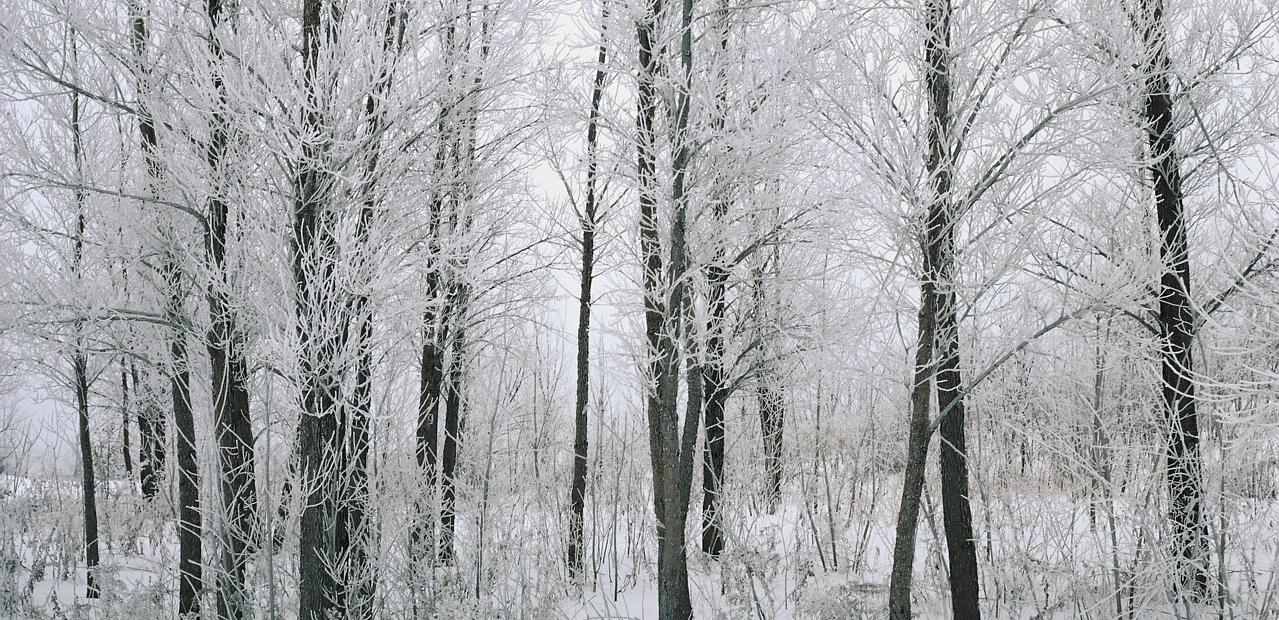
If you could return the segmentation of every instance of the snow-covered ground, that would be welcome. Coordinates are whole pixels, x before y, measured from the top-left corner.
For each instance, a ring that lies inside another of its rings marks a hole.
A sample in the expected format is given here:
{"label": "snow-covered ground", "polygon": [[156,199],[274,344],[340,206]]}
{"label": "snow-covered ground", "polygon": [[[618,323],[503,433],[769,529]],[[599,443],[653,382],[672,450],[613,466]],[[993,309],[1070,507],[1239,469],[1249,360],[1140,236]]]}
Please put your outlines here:
{"label": "snow-covered ground", "polygon": [[[974,518],[977,531],[984,613],[998,618],[1114,618],[1122,608],[1124,617],[1279,617],[1279,584],[1275,580],[1279,501],[1231,499],[1226,550],[1213,547],[1213,568],[1230,585],[1200,609],[1175,608],[1168,602],[1158,509],[1127,496],[1090,514],[1086,502],[1065,492],[1037,492],[1015,487],[975,497]],[[579,583],[570,583],[559,563],[562,535],[554,515],[538,508],[538,498],[510,495],[464,506],[459,520],[457,565],[419,573],[406,568],[403,542],[394,537],[382,540],[378,588],[379,618],[656,618],[657,609],[651,517],[640,501],[630,510],[588,512],[586,561],[593,570]],[[897,493],[881,484],[878,493],[861,493],[862,500],[834,514],[813,503],[789,502],[772,515],[736,505],[726,524],[727,551],[717,562],[694,548],[689,553],[690,584],[697,618],[837,619],[885,616]],[[101,485],[102,542],[101,600],[86,600],[77,486],[74,481],[42,481],[0,476],[0,545],[4,583],[0,590],[0,616],[23,618],[169,618],[176,603],[176,537],[166,499],[144,502],[130,484],[116,481]],[[945,618],[949,613],[940,518],[926,502],[916,554],[914,611],[922,618]],[[275,587],[270,584],[266,551],[258,553],[251,571],[258,617],[292,617],[295,578],[291,542],[286,542],[269,566]],[[206,617],[213,617],[213,596],[205,594]],[[207,562],[217,545],[206,539]],[[1112,513],[1117,525],[1112,539],[1109,525]],[[388,512],[383,524],[394,524],[396,517]]]}

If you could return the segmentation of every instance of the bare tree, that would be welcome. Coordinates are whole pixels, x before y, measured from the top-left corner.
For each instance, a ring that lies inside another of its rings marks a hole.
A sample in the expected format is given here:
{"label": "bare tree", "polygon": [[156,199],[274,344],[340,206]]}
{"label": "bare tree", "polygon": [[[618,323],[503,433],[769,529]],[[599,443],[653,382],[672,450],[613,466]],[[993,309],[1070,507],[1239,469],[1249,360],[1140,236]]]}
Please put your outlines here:
{"label": "bare tree", "polygon": [[672,110],[671,202],[673,208],[667,258],[662,258],[663,244],[658,225],[659,186],[656,165],[658,105],[656,82],[662,47],[655,37],[659,23],[667,15],[660,0],[648,0],[637,21],[638,58],[636,130],[639,207],[646,341],[646,405],[658,547],[658,592],[659,616],[665,620],[684,620],[692,616],[688,579],[685,533],[700,412],[701,371],[696,362],[689,361],[689,398],[681,433],[678,407],[680,354],[679,344],[688,310],[688,262],[687,245],[688,207],[687,176],[693,149],[689,128],[693,75],[692,21],[693,0],[683,0],[679,17],[679,65],[681,73]]}
{"label": "bare tree", "polygon": [[579,214],[581,229],[581,260],[578,308],[574,434],[574,458],[569,497],[569,529],[566,559],[571,576],[579,576],[583,570],[582,547],[587,474],[589,430],[588,400],[589,396],[591,298],[595,260],[595,239],[598,222],[600,194],[599,187],[599,156],[598,136],[608,57],[606,24],[609,15],[606,4],[601,10],[601,29],[594,75],[591,85],[586,137],[586,176],[583,204]]}
{"label": "bare tree", "polygon": [[[73,329],[72,378],[77,412],[84,530],[84,547],[87,570],[87,598],[99,597],[98,566],[100,562],[97,506],[94,461],[89,426],[89,405],[90,383],[88,376],[86,347],[83,321],[76,320]],[[73,249],[71,271],[76,280],[81,280],[86,219],[85,210],[85,191],[76,189],[74,196],[76,212],[75,229],[72,234]],[[76,179],[84,179],[84,161],[79,93],[72,92],[70,96],[71,106],[70,124]],[[70,34],[71,66],[78,69],[78,59],[76,33],[73,27]]]}
{"label": "bare tree", "polygon": [[1138,22],[1144,50],[1142,119],[1145,124],[1159,238],[1159,254],[1162,266],[1158,290],[1158,322],[1160,327],[1161,389],[1167,432],[1167,481],[1169,496],[1169,516],[1175,531],[1173,544],[1177,558],[1175,585],[1190,597],[1203,597],[1207,587],[1208,536],[1203,514],[1203,480],[1195,396],[1193,344],[1195,319],[1191,301],[1191,281],[1182,188],[1181,160],[1176,148],[1177,135],[1170,75],[1172,69],[1168,49],[1163,0],[1141,0]]}

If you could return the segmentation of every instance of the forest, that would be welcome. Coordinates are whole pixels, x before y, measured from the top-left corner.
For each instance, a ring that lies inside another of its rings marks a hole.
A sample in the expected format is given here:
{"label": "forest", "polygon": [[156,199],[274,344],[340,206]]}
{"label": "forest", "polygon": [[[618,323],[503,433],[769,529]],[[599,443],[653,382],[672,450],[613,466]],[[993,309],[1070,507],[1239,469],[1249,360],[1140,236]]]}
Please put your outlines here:
{"label": "forest", "polygon": [[0,0],[0,618],[687,619],[1279,618],[1279,4],[1257,0]]}

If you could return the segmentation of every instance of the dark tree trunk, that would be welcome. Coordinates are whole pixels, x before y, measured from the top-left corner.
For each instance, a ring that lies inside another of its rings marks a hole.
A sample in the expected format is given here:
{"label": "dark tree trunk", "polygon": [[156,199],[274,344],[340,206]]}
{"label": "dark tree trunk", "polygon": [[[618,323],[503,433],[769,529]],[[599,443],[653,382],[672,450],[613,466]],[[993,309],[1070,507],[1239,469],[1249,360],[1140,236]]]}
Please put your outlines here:
{"label": "dark tree trunk", "polygon": [[[74,323],[74,350],[72,355],[73,387],[76,401],[81,472],[85,553],[87,581],[86,598],[98,598],[99,592],[97,573],[99,562],[99,546],[95,472],[89,424],[89,383],[87,369],[87,358],[83,335],[83,323],[78,320]],[[73,240],[72,273],[78,279],[82,278],[82,268],[84,236],[86,224],[85,207],[86,196],[84,190],[75,190],[74,197],[77,216]],[[71,93],[71,127],[74,165],[77,179],[83,179],[84,158],[80,118],[79,94]],[[71,32],[72,66],[79,66],[75,31]]]}
{"label": "dark tree trunk", "polygon": [[639,181],[640,228],[649,382],[646,404],[658,542],[658,613],[661,620],[685,620],[692,617],[687,570],[685,531],[700,408],[689,408],[681,434],[678,407],[679,355],[676,337],[683,333],[684,314],[687,310],[686,293],[687,254],[686,249],[687,210],[686,175],[692,152],[688,130],[692,76],[692,0],[682,1],[680,63],[683,73],[673,117],[672,200],[674,207],[668,262],[661,259],[662,243],[658,228],[658,180],[656,165],[658,99],[655,84],[659,61],[654,34],[662,13],[660,0],[650,0],[636,24],[639,66],[637,90],[637,174]]}
{"label": "dark tree trunk", "polygon": [[954,275],[954,207],[950,196],[955,155],[949,145],[953,122],[950,110],[950,36],[951,0],[928,0],[925,11],[925,84],[929,101],[928,152],[925,163],[933,195],[929,206],[923,250],[924,262],[917,359],[907,463],[890,594],[890,615],[895,618],[909,618],[910,573],[913,569],[914,539],[928,440],[928,368],[936,359],[936,379],[940,426],[940,452],[944,527],[947,543],[953,616],[959,618],[979,618],[977,565],[970,507],[965,442],[965,417],[959,361],[958,322]]}
{"label": "dark tree trunk", "polygon": [[447,385],[447,395],[445,405],[445,420],[441,466],[441,498],[439,516],[441,526],[438,561],[444,565],[452,565],[455,556],[454,541],[456,514],[456,477],[457,455],[461,441],[462,413],[466,359],[466,346],[465,329],[463,325],[468,294],[464,284],[456,284],[456,294],[450,312],[455,321],[451,329],[451,360]]}
{"label": "dark tree trunk", "polygon": [[165,317],[176,326],[171,328],[169,348],[172,367],[171,387],[176,435],[177,469],[179,505],[179,615],[199,614],[199,593],[202,587],[201,519],[194,421],[190,398],[190,376],[187,357],[186,331],[176,325],[181,322],[180,269],[171,261],[165,270],[171,291]]}
{"label": "dark tree trunk", "polygon": [[726,380],[724,332],[727,312],[726,292],[728,273],[722,261],[722,252],[712,262],[708,269],[710,323],[707,340],[707,361],[702,371],[703,391],[705,400],[704,411],[705,440],[703,462],[703,500],[701,549],[713,557],[719,557],[724,548],[720,499],[723,481],[725,446],[724,410],[728,396]]}
{"label": "dark tree trunk", "polygon": [[[444,380],[444,361],[445,351],[441,341],[446,332],[441,323],[439,309],[431,308],[423,318],[424,327],[420,373],[416,455],[418,466],[425,472],[426,481],[425,496],[417,509],[420,521],[415,528],[415,538],[419,547],[418,555],[434,554],[434,517],[425,517],[434,513],[438,475],[439,426]],[[434,298],[438,289],[438,276],[433,272],[427,275],[428,298]]]}
{"label": "dark tree trunk", "polygon": [[569,497],[569,531],[566,559],[570,576],[577,577],[583,573],[583,530],[588,458],[589,419],[588,415],[590,326],[595,243],[595,232],[597,224],[598,132],[600,111],[606,74],[607,48],[605,41],[608,12],[605,6],[601,16],[601,42],[598,48],[597,65],[592,84],[587,130],[587,170],[584,208],[581,216],[582,242],[577,340],[575,409],[574,428],[574,460]]}
{"label": "dark tree trunk", "polygon": [[[935,336],[934,283],[926,277],[921,283],[920,302],[917,324],[918,334],[913,384],[911,393],[907,459],[903,477],[902,498],[897,521],[889,596],[889,616],[894,620],[911,620],[911,589],[919,513],[922,495],[929,438],[929,410],[931,399],[933,353]],[[928,254],[926,242],[922,244],[926,262]]]}
{"label": "dark tree trunk", "polygon": [[[344,348],[347,308],[334,283],[337,242],[330,227],[331,178],[321,166],[325,140],[306,140],[296,179],[292,247],[292,266],[296,289],[296,307],[303,414],[298,425],[299,474],[298,487],[304,499],[300,527],[299,560],[299,617],[304,620],[318,620],[336,615],[339,592],[335,572],[330,565],[339,559],[333,535],[341,472],[336,464],[341,452],[339,426],[341,395],[339,359]],[[303,88],[306,106],[300,113],[304,135],[321,136],[329,130],[321,113],[330,78],[319,74],[323,47],[335,44],[337,9],[323,0],[303,0],[302,19]]]}
{"label": "dark tree trunk", "polygon": [[159,405],[154,387],[149,385],[140,391],[139,386],[152,379],[139,372],[136,364],[131,364],[131,373],[135,400],[141,400],[138,417],[139,437],[139,449],[138,464],[140,489],[144,498],[150,501],[157,495],[161,478],[165,469],[166,443],[167,429],[162,409]]}
{"label": "dark tree trunk", "polygon": [[211,390],[220,469],[219,473],[223,519],[222,571],[218,574],[217,605],[219,618],[244,618],[251,611],[245,590],[247,551],[255,537],[257,492],[254,468],[254,438],[250,418],[247,369],[240,335],[232,309],[226,252],[228,216],[223,165],[228,140],[227,101],[221,74],[223,57],[219,31],[225,19],[222,0],[208,0],[206,7],[209,24],[209,43],[213,64],[210,71],[218,100],[210,123],[211,134],[206,153],[213,188],[207,203],[205,248],[211,279],[206,293],[211,325],[207,347],[211,368]]}
{"label": "dark tree trunk", "polygon": [[[730,273],[726,255],[726,242],[722,231],[716,231],[716,245],[707,270],[708,292],[707,299],[708,315],[706,359],[702,372],[702,389],[705,401],[703,412],[704,420],[702,527],[701,549],[713,558],[719,557],[724,547],[720,506],[724,469],[724,413],[728,397],[727,372],[725,357],[725,334],[728,308],[727,286]],[[717,134],[723,130],[728,112],[728,83],[726,68],[729,39],[729,6],[727,0],[720,1],[715,22],[722,54],[716,68],[716,106],[712,129]],[[728,184],[723,178],[717,180],[716,194],[713,205],[714,223],[720,224],[724,222],[729,207]]]}
{"label": "dark tree trunk", "polygon": [[928,232],[932,259],[929,272],[935,283],[936,304],[937,374],[935,378],[940,422],[940,459],[943,518],[948,551],[952,612],[958,618],[979,618],[976,548],[973,536],[966,457],[965,416],[959,360],[959,340],[954,271],[955,245],[954,241],[955,213],[950,196],[954,162],[950,147],[950,138],[953,122],[950,110],[950,33],[951,11],[950,0],[932,0],[928,5],[926,17],[928,33],[925,48],[927,68],[926,81],[930,103],[929,152],[926,165],[935,194],[931,207]]}
{"label": "dark tree trunk", "polygon": [[95,474],[89,427],[87,360],[81,348],[73,355],[74,386],[76,398],[81,469],[84,522],[84,544],[87,573],[86,598],[99,598],[99,588],[97,573],[99,562],[99,545]]}
{"label": "dark tree trunk", "polygon": [[783,468],[783,437],[785,405],[783,396],[779,389],[769,383],[767,378],[761,377],[757,392],[764,457],[765,489],[765,502],[770,514],[774,513],[780,508],[781,499]]}
{"label": "dark tree trunk", "polygon": [[959,361],[956,303],[949,266],[953,255],[953,239],[948,239],[944,247],[947,257],[942,265],[938,295],[938,373],[936,377],[938,406],[942,416],[940,423],[940,462],[943,516],[948,552],[953,614],[958,618],[980,618],[978,599],[978,580],[975,539],[973,534],[966,455],[965,416]]}
{"label": "dark tree trunk", "polygon": [[[169,325],[170,389],[176,437],[178,498],[179,568],[179,615],[198,614],[202,576],[201,521],[195,429],[190,397],[190,377],[185,322],[183,314],[184,287],[182,269],[173,247],[163,249],[159,273],[166,288],[164,315]],[[137,113],[143,158],[145,165],[147,190],[153,197],[158,194],[161,176],[156,128],[145,102],[150,89],[150,73],[146,58],[147,30],[141,7],[130,2],[133,53],[135,58],[138,99]],[[168,243],[177,244],[177,239],[168,239]]]}
{"label": "dark tree trunk", "polygon": [[[448,340],[447,301],[444,297],[443,257],[440,237],[444,214],[445,192],[442,186],[446,183],[449,170],[448,144],[452,142],[450,131],[455,106],[450,102],[435,124],[438,142],[432,166],[433,178],[437,181],[428,210],[427,242],[429,263],[425,279],[427,307],[423,317],[423,336],[420,366],[419,401],[416,440],[416,455],[418,466],[424,471],[426,487],[417,507],[418,522],[414,527],[415,556],[435,558],[438,553],[435,534],[439,472],[439,442],[440,408],[444,401],[445,359]],[[446,30],[445,50],[451,60],[455,42],[456,22],[451,18]],[[454,75],[450,69],[446,92],[451,92]]]}
{"label": "dark tree trunk", "polygon": [[128,372],[125,359],[121,358],[121,383],[122,451],[124,468],[128,477],[132,480],[134,472],[130,434],[130,411]]}
{"label": "dark tree trunk", "polygon": [[1167,481],[1170,500],[1169,515],[1174,531],[1173,544],[1177,562],[1173,583],[1180,592],[1192,598],[1203,598],[1207,589],[1208,538],[1202,508],[1202,474],[1193,372],[1194,315],[1190,303],[1191,285],[1179,155],[1176,149],[1176,127],[1174,123],[1174,102],[1170,90],[1171,63],[1168,52],[1163,0],[1142,0],[1142,39],[1146,48],[1144,113],[1158,227],[1161,235],[1160,254],[1163,267],[1159,284],[1159,321],[1162,333],[1161,352],[1162,395],[1167,428]]}

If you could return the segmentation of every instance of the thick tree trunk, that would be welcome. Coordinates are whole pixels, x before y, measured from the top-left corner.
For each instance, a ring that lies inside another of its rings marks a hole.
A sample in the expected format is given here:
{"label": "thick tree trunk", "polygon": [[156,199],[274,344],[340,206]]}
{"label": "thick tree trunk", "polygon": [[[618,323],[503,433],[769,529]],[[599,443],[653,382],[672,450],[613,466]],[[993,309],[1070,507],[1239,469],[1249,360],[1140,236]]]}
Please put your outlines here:
{"label": "thick tree trunk", "polygon": [[168,258],[165,271],[170,291],[165,317],[176,326],[170,328],[169,347],[172,375],[170,381],[176,434],[177,470],[179,506],[179,615],[199,614],[199,594],[202,587],[202,556],[201,541],[202,529],[194,422],[190,396],[190,377],[187,355],[186,331],[178,325],[183,321],[181,314],[180,271],[173,258]]}
{"label": "thick tree trunk", "polygon": [[211,324],[207,347],[211,368],[211,379],[223,520],[222,570],[218,573],[217,606],[219,618],[244,618],[251,611],[245,588],[247,553],[254,539],[257,519],[254,438],[250,419],[247,369],[241,339],[233,313],[226,259],[228,214],[223,166],[228,141],[227,100],[221,74],[223,55],[219,32],[225,19],[222,0],[208,0],[206,7],[209,24],[209,43],[213,62],[210,71],[217,98],[210,126],[211,133],[206,153],[213,188],[207,203],[205,248],[211,279],[206,292]]}
{"label": "thick tree trunk", "polygon": [[1144,113],[1158,227],[1161,233],[1160,256],[1163,267],[1159,284],[1159,321],[1162,332],[1161,355],[1162,396],[1167,427],[1167,480],[1170,501],[1169,515],[1173,528],[1173,550],[1177,559],[1173,584],[1180,592],[1195,599],[1206,595],[1207,583],[1208,541],[1202,506],[1202,468],[1193,374],[1193,310],[1190,305],[1191,284],[1179,154],[1176,149],[1176,130],[1169,75],[1172,67],[1168,53],[1163,0],[1142,0],[1142,38],[1146,48]]}
{"label": "thick tree trunk", "polygon": [[[295,191],[292,256],[296,293],[297,328],[300,344],[299,358],[303,412],[298,425],[299,489],[304,498],[300,527],[299,560],[299,617],[304,620],[320,620],[337,614],[338,580],[331,566],[342,550],[336,548],[333,532],[342,472],[336,464],[340,456],[339,425],[341,394],[339,360],[347,327],[345,300],[339,298],[333,282],[337,242],[325,219],[332,193],[330,176],[321,166],[325,140],[305,141]],[[301,111],[304,135],[319,136],[328,131],[321,112],[329,78],[320,74],[322,46],[335,44],[337,9],[323,0],[303,0],[302,20],[303,86],[306,107]]]}
{"label": "thick tree trunk", "polygon": [[587,129],[587,168],[584,204],[581,220],[582,242],[577,340],[574,434],[574,458],[569,497],[569,529],[566,560],[570,575],[575,578],[583,573],[583,531],[588,455],[589,417],[588,419],[590,329],[597,207],[598,149],[598,127],[606,73],[607,51],[605,26],[608,16],[607,8],[603,8],[601,19],[601,42],[598,47],[597,66],[592,84]]}

